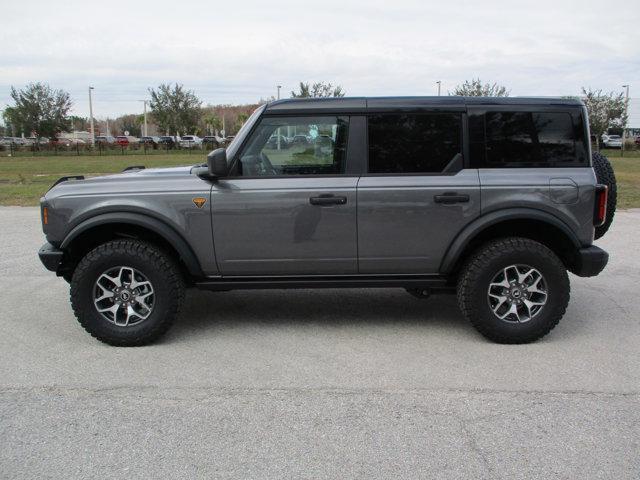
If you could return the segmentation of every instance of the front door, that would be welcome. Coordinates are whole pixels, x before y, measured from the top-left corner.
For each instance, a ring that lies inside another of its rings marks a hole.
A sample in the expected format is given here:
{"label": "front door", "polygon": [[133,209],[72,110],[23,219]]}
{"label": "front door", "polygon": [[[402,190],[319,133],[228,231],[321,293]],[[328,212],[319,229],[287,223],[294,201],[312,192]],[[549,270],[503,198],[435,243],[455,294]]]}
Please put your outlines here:
{"label": "front door", "polygon": [[214,245],[219,269],[223,276],[321,275],[357,274],[356,188],[359,177],[345,174],[346,146],[348,131],[348,117],[327,116],[311,117],[265,117],[261,119],[232,165],[230,175],[214,184],[211,197],[213,221]]}

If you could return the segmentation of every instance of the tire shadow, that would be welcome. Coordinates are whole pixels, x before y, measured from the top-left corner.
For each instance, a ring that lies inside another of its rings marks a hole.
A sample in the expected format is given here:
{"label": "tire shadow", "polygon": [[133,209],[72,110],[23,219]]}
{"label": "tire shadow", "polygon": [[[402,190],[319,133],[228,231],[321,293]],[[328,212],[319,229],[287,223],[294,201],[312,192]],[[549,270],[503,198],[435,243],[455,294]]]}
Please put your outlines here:
{"label": "tire shadow", "polygon": [[361,325],[375,326],[398,325],[423,326],[427,328],[450,328],[457,331],[468,330],[470,335],[475,333],[461,315],[454,295],[434,295],[427,299],[416,299],[401,289],[311,289],[307,290],[244,290],[224,292],[188,291],[184,307],[169,336],[169,341],[196,334],[250,326],[288,326],[304,328],[308,326],[328,326],[335,327]]}

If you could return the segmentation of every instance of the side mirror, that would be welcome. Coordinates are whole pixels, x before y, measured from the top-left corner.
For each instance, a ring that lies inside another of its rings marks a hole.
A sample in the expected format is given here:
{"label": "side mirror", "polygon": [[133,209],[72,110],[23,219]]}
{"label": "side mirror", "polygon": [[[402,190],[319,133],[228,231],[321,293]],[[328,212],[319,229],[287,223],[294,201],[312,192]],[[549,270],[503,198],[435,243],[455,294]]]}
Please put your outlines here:
{"label": "side mirror", "polygon": [[208,154],[207,158],[207,162],[209,173],[212,177],[223,177],[228,174],[228,170],[226,154],[226,150],[223,148],[218,148]]}

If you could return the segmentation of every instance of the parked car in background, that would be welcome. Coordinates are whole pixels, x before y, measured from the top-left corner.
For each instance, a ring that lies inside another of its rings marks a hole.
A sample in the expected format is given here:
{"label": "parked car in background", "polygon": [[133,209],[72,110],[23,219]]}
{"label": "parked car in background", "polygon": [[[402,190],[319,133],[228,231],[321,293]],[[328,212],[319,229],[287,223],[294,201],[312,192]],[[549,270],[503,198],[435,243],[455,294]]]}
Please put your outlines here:
{"label": "parked car in background", "polygon": [[210,135],[202,138],[202,142],[207,148],[212,147],[216,148],[223,144],[224,143],[224,139],[220,137],[214,135]]}
{"label": "parked car in background", "polygon": [[96,136],[95,139],[95,143],[99,145],[111,145],[116,143],[116,138],[112,136]]}
{"label": "parked car in background", "polygon": [[288,148],[289,143],[286,137],[282,135],[272,135],[269,139],[267,143],[267,148],[272,149],[284,149]]}
{"label": "parked car in background", "polygon": [[116,137],[116,143],[121,146],[129,146],[130,144],[139,143],[139,139],[133,136],[131,136],[121,135]]}
{"label": "parked car in background", "polygon": [[635,137],[635,139],[634,143],[639,146],[640,146],[640,135],[639,135]]}
{"label": "parked car in background", "polygon": [[622,139],[620,135],[603,135],[602,142],[603,140],[603,145],[607,148],[621,148],[622,146]]}
{"label": "parked car in background", "polygon": [[2,137],[0,140],[0,145],[8,146],[13,145],[18,145],[17,140],[22,140],[17,137]]}
{"label": "parked car in background", "polygon": [[54,146],[65,147],[70,147],[82,145],[85,145],[86,143],[84,140],[76,138],[57,137],[59,138],[54,138],[49,140],[49,144]]}
{"label": "parked car in background", "polygon": [[176,138],[172,136],[161,136],[160,135],[158,144],[164,148],[169,149],[170,149],[174,148],[177,142],[176,143]]}
{"label": "parked car in background", "polygon": [[309,144],[309,140],[307,136],[303,135],[299,134],[301,135],[296,135],[292,138],[291,143],[293,145],[302,146],[300,145],[304,146]]}
{"label": "parked car in background", "polygon": [[179,144],[181,148],[202,148],[202,139],[195,135],[185,135],[180,138]]}
{"label": "parked car in background", "polygon": [[142,136],[144,137],[140,137],[139,142],[144,145],[153,147],[156,148],[160,140],[160,137],[154,136]]}

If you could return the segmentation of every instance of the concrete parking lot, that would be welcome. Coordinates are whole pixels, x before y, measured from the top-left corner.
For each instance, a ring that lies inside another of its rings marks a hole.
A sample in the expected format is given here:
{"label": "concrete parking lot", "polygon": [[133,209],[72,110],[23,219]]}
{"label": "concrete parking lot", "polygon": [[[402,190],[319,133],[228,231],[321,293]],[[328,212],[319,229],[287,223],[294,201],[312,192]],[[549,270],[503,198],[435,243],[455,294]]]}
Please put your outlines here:
{"label": "concrete parking lot", "polygon": [[570,478],[637,479],[640,475],[640,246],[640,210],[619,212],[611,232],[599,244],[611,253],[610,265],[601,276],[589,280],[572,276],[572,298],[567,314],[551,335],[532,345],[507,346],[488,343],[463,320],[451,295],[418,301],[401,290],[337,290],[190,292],[182,318],[160,343],[142,348],[113,348],[95,341],[76,323],[69,305],[67,284],[40,266],[36,253],[43,240],[37,208],[0,207],[0,444],[0,478],[333,478]]}

